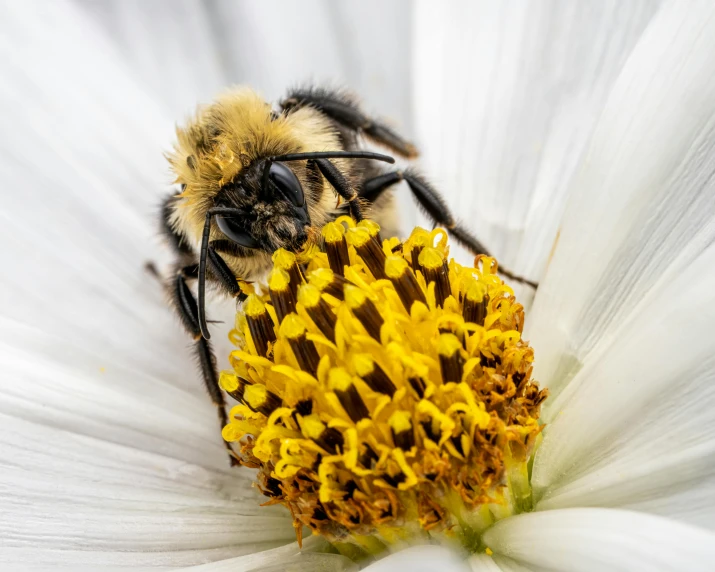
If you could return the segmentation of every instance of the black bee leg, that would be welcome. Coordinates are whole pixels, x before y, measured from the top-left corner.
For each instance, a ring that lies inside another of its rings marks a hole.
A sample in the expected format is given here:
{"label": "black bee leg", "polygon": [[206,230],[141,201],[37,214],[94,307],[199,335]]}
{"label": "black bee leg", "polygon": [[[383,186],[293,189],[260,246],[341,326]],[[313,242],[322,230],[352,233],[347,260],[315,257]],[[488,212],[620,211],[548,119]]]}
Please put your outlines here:
{"label": "black bee leg", "polygon": [[395,153],[407,158],[415,158],[418,154],[416,147],[382,122],[366,115],[362,112],[355,98],[344,92],[319,88],[292,90],[281,103],[282,109],[287,112],[304,106],[308,106],[318,109],[339,124],[355,132],[361,133],[376,143],[385,146]]}
{"label": "black bee leg", "polygon": [[[364,182],[360,191],[360,196],[366,200],[374,202],[380,194],[396,183],[402,180],[406,181],[411,191],[420,205],[431,219],[437,224],[444,226],[455,239],[469,249],[472,253],[489,255],[487,248],[454,219],[446,203],[439,193],[419,174],[413,170],[409,169],[403,172],[397,171],[380,175]],[[536,289],[539,284],[517,275],[499,266],[499,272],[505,276],[517,282],[526,284]]]}
{"label": "black bee leg", "polygon": [[[199,325],[197,302],[186,281],[187,278],[196,278],[198,274],[198,265],[192,264],[179,270],[174,280],[172,292],[172,300],[179,316],[187,331],[194,338],[194,347],[206,389],[217,410],[219,421],[222,428],[229,422],[226,412],[226,403],[221,389],[218,383],[218,377],[216,369],[216,360],[208,340],[203,338]],[[224,441],[231,465],[234,466],[239,464],[235,453],[229,443]]]}
{"label": "black bee leg", "polygon": [[221,286],[227,295],[234,298],[238,298],[239,301],[243,301],[247,297],[242,292],[239,286],[238,281],[234,273],[229,267],[216,249],[222,246],[225,241],[214,241],[209,244],[207,259],[207,266],[212,278]]}
{"label": "black bee leg", "polygon": [[404,180],[402,171],[393,171],[378,175],[363,182],[358,192],[360,197],[372,204],[386,191],[394,185]]}
{"label": "black bee leg", "polygon": [[347,201],[350,212],[353,218],[357,221],[361,221],[363,218],[359,195],[333,163],[326,159],[317,159],[313,160],[326,180],[330,183],[339,195],[341,197]]}

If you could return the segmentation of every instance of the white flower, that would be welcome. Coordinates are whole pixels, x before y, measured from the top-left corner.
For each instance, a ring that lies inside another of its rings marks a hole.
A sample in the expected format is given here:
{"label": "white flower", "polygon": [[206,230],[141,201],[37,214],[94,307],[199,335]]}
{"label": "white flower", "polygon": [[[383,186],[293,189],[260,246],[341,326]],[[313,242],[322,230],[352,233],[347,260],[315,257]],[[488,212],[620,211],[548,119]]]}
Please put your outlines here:
{"label": "white flower", "polygon": [[[243,76],[276,97],[279,86],[314,73],[319,79],[341,67],[335,46],[353,45],[345,59],[363,56],[381,71],[371,88],[375,102],[391,69],[403,70],[408,56],[400,38],[412,37],[414,128],[425,150],[425,170],[440,180],[454,208],[513,269],[542,279],[526,332],[537,354],[536,378],[553,392],[543,411],[548,428],[533,469],[537,511],[500,521],[483,536],[494,555],[476,554],[465,564],[439,547],[418,547],[375,563],[372,569],[575,570],[707,570],[715,557],[715,256],[715,8],[709,3],[553,3],[417,4],[412,21],[402,10],[410,6],[344,5],[329,19],[317,4],[220,5],[213,10],[187,0],[156,12],[143,6],[10,2],[0,4],[0,106],[3,266],[0,330],[0,567],[4,570],[158,570],[209,563],[191,570],[350,570],[353,564],[339,555],[318,553],[324,545],[314,537],[299,555],[289,517],[278,507],[262,507],[245,471],[226,469],[213,409],[193,372],[182,333],[162,302],[160,291],[142,271],[143,261],[163,256],[154,247],[153,210],[169,179],[161,154],[172,140],[171,123],[200,96],[207,97],[229,79],[225,57],[246,65]],[[351,37],[335,23],[356,24]],[[370,86],[370,71],[352,76]],[[214,44],[234,49],[213,57]],[[368,24],[382,28],[373,41]],[[307,68],[305,62],[320,61],[325,67]],[[406,102],[389,102],[388,114]]]}

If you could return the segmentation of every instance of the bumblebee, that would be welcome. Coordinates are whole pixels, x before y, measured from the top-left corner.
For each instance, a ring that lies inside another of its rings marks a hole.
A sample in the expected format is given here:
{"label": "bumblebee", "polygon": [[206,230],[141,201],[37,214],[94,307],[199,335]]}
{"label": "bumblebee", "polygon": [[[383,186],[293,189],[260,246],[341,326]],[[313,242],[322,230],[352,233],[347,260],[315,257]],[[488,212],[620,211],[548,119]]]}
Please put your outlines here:
{"label": "bumblebee", "polygon": [[[177,256],[176,271],[168,283],[172,302],[185,328],[192,337],[204,381],[223,427],[227,422],[224,397],[219,384],[205,311],[206,281],[240,302],[244,298],[239,282],[258,280],[270,267],[272,253],[281,247],[297,253],[322,225],[348,213],[359,222],[366,212],[391,235],[396,234],[393,200],[389,190],[404,180],[426,214],[474,253],[487,254],[486,248],[453,218],[440,194],[414,169],[390,170],[384,166],[395,162],[392,157],[364,149],[364,139],[410,160],[418,155],[416,147],[380,120],[367,116],[349,93],[316,88],[293,90],[275,110],[251,89],[241,88],[224,93],[212,104],[201,108],[185,126],[177,128],[177,143],[167,157],[181,191],[165,200],[162,210],[162,230]],[[198,301],[188,284],[197,280]],[[536,287],[533,283],[503,271],[505,275]],[[232,464],[236,463],[235,455],[226,442]]]}

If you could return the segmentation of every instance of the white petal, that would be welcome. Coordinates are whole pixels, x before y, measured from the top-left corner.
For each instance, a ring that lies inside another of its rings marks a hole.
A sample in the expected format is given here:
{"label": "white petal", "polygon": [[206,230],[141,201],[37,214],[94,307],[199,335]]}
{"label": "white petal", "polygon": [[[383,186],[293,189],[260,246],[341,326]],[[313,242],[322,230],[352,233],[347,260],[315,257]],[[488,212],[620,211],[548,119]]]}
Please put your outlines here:
{"label": "white petal", "polygon": [[356,564],[344,557],[333,553],[316,553],[320,551],[326,551],[329,547],[326,542],[317,537],[310,537],[304,541],[302,550],[294,543],[282,547],[237,558],[214,562],[188,568],[182,568],[181,572],[303,572],[356,572],[359,568]]}
{"label": "white petal", "polygon": [[570,181],[611,87],[628,54],[658,6],[657,2],[577,2],[565,4],[557,2],[419,2],[416,8],[413,68],[416,130],[425,152],[425,170],[439,184],[456,214],[506,266],[538,280],[544,269],[571,186]]}
{"label": "white petal", "polygon": [[0,438],[0,535],[4,539],[0,551],[0,562],[23,569],[41,568],[53,560],[59,570],[96,569],[97,561],[104,559],[108,566],[167,566],[186,565],[235,556],[288,542],[294,539],[293,528],[280,507],[259,507],[258,493],[252,488],[250,471],[223,473],[162,456],[2,415]]}
{"label": "white petal", "polygon": [[497,554],[490,556],[483,554],[471,557],[469,562],[472,566],[473,572],[495,572],[499,571],[506,572],[541,572],[541,569],[534,566],[528,566],[517,562],[510,558]]}
{"label": "white petal", "polygon": [[659,284],[607,346],[601,343],[599,353],[592,353],[567,389],[550,404],[553,420],[537,453],[532,480],[541,509],[581,506],[614,506],[638,508],[672,516],[715,529],[715,420],[715,337],[712,333],[715,315],[715,245],[711,246],[671,281]]}
{"label": "white petal", "polygon": [[472,572],[529,572],[529,569],[516,563],[511,559],[498,555],[476,554],[469,558],[468,563],[471,567]]}
{"label": "white petal", "polygon": [[311,81],[330,84],[344,84],[363,98],[369,110],[396,121],[403,130],[410,131],[410,84],[409,79],[411,4],[406,0],[385,3],[373,0],[332,5],[322,0],[306,0],[299,4],[283,1],[252,3],[200,3],[189,0],[157,0],[150,3],[134,0],[105,4],[85,0],[78,2],[88,16],[99,25],[146,89],[156,95],[179,121],[199,103],[212,99],[216,93],[234,84],[250,85],[272,101],[282,98],[289,88]]}
{"label": "white petal", "polygon": [[[224,51],[215,33],[216,23],[211,5],[190,0],[183,0],[143,2],[139,0],[128,0],[116,3],[102,3],[81,1],[80,5],[114,43],[128,65],[141,81],[146,90],[150,90],[172,113],[177,120],[183,119],[187,113],[193,112],[199,102],[208,101],[231,83],[229,76],[235,76],[225,64]],[[242,35],[244,24],[241,20],[233,22],[233,34]]]}
{"label": "white petal", "polygon": [[593,137],[588,156],[572,182],[573,191],[553,260],[539,291],[527,334],[537,353],[535,375],[557,394],[599,343],[610,343],[617,329],[658,281],[670,279],[688,265],[715,236],[715,33],[715,6],[711,2],[675,3],[665,4],[637,44],[611,93]]}
{"label": "white petal", "polygon": [[[45,426],[44,432],[59,429],[180,459],[222,469],[227,465],[224,449],[220,442],[219,429],[215,408],[205,396],[192,394],[161,378],[154,377],[116,359],[109,352],[95,353],[63,338],[0,317],[0,367],[3,373],[0,377],[0,412]],[[192,367],[182,380],[187,384],[194,383],[198,391],[201,384]]]}
{"label": "white petal", "polygon": [[[252,85],[271,101],[282,98],[289,88],[309,82],[324,84],[343,84],[363,98],[369,111],[392,118],[404,129],[408,129],[410,120],[409,49],[411,3],[405,0],[386,3],[376,0],[342,3],[333,3],[322,0],[307,0],[297,3],[283,0],[270,2],[228,2],[212,3],[205,6],[212,23],[212,35],[232,82]],[[165,3],[165,10],[171,10],[173,3]]]}
{"label": "white petal", "polygon": [[469,572],[470,567],[461,555],[443,546],[424,545],[409,548],[390,555],[365,568],[365,572],[390,572],[394,571],[417,572],[431,572],[439,570],[445,572]]}
{"label": "white petal", "polygon": [[715,535],[695,527],[676,523],[663,518],[633,512],[602,509],[571,509],[525,514],[502,520],[484,534],[484,542],[493,550],[537,570],[570,572],[576,570],[583,572],[608,570],[641,572],[656,571],[710,571],[715,557]]}

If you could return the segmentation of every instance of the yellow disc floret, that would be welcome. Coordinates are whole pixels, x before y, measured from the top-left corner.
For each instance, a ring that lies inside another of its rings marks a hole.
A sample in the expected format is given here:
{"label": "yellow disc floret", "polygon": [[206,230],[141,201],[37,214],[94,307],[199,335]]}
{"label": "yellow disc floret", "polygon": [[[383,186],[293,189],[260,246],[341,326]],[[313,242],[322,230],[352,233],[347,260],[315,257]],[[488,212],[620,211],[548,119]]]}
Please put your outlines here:
{"label": "yellow disc floret", "polygon": [[287,271],[296,263],[297,258],[295,253],[288,251],[284,249],[279,249],[273,254],[272,259],[275,267],[280,268]]}
{"label": "yellow disc floret", "polygon": [[498,518],[531,508],[528,468],[542,427],[538,422],[540,405],[547,395],[531,378],[534,351],[521,337],[525,311],[496,273],[496,260],[479,255],[471,268],[450,260],[445,230],[416,229],[408,240],[381,239],[379,226],[372,221],[354,222],[346,218],[325,226],[322,233],[327,254],[312,249],[297,256],[283,251],[275,254],[266,294],[252,294],[243,305],[232,339],[240,346],[232,355],[233,370],[221,374],[221,386],[241,403],[233,408],[223,436],[240,444],[241,464],[258,469],[257,484],[263,493],[290,510],[298,533],[306,525],[347,553],[376,552],[387,545],[416,538],[454,539],[473,549],[480,546],[480,531]]}
{"label": "yellow disc floret", "polygon": [[345,228],[342,224],[335,222],[330,222],[325,225],[322,230],[321,233],[323,237],[327,242],[334,243],[342,240],[345,234]]}

